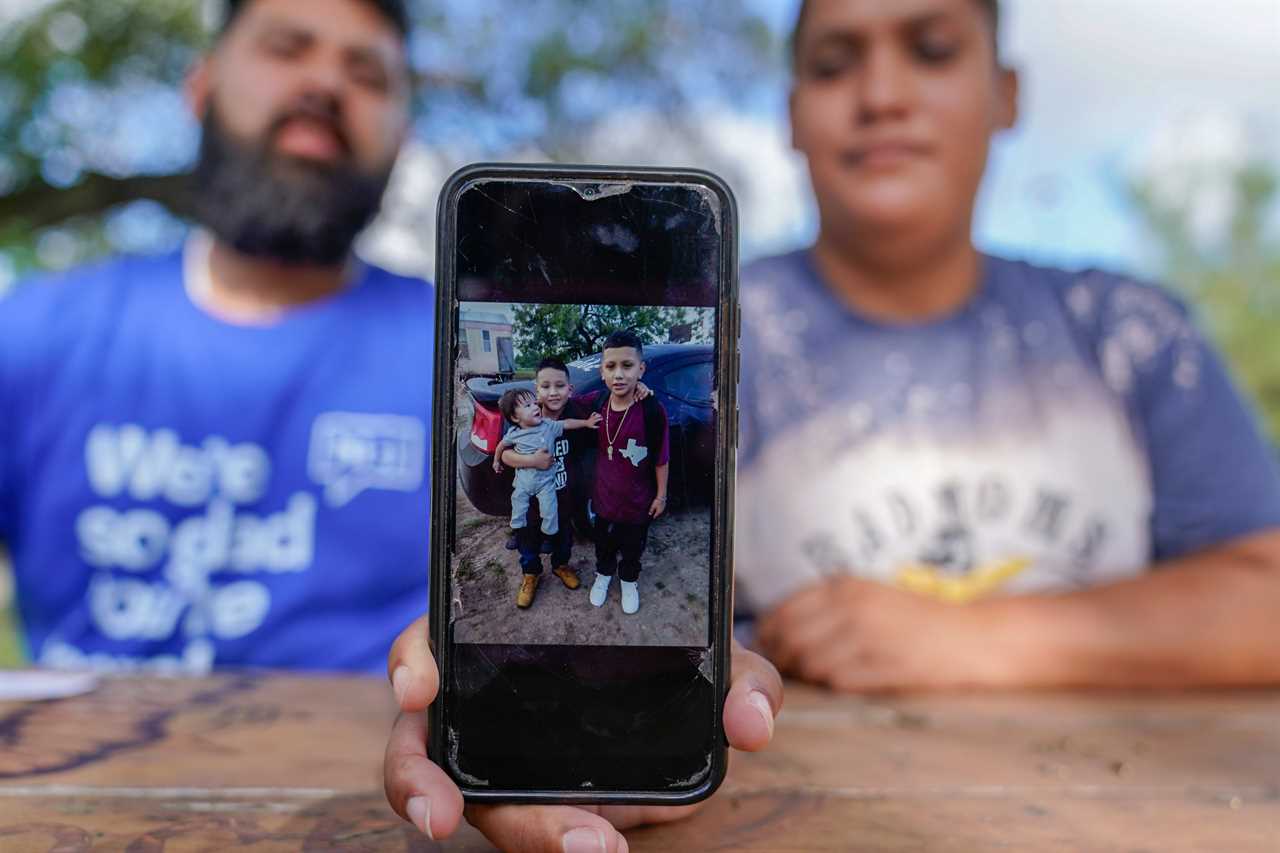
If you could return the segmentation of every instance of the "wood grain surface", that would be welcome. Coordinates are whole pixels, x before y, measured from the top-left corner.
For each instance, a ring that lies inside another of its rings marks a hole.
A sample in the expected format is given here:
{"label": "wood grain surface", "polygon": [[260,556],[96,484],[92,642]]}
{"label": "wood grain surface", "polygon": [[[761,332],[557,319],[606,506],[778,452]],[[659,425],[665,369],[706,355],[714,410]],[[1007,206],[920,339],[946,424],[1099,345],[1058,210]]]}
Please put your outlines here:
{"label": "wood grain surface", "polygon": [[[1172,695],[948,695],[877,699],[841,697],[791,684],[773,748],[762,754],[735,756],[728,781],[701,813],[682,823],[628,832],[632,851],[1037,850],[1280,851],[1280,693],[1263,691]],[[487,842],[469,827],[443,846],[426,840],[392,814],[381,793],[381,756],[394,711],[389,689],[381,679],[304,677],[257,674],[194,680],[131,677],[107,680],[91,695],[57,701],[0,704],[0,851],[94,851],[488,850]]]}

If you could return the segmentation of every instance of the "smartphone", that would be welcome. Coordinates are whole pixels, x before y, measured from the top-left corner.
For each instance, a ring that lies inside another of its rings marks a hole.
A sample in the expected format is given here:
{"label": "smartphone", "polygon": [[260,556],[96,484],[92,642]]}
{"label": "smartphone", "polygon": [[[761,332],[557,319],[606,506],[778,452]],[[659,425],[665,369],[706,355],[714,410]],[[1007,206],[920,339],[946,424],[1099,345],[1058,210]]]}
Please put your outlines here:
{"label": "smartphone", "polygon": [[442,688],[430,711],[428,752],[471,801],[686,804],[708,797],[724,778],[728,756],[721,715],[729,681],[738,318],[736,204],[725,182],[696,170],[482,164],[456,172],[442,190],[438,215],[437,270],[438,295],[430,621]]}

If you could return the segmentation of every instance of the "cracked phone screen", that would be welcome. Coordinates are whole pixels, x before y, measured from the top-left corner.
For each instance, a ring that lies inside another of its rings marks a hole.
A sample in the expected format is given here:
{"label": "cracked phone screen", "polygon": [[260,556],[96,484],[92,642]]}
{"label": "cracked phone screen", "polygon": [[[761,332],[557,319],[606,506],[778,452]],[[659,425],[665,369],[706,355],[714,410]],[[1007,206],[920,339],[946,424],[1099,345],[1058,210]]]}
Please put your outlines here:
{"label": "cracked phone screen", "polygon": [[473,789],[513,791],[676,792],[706,784],[722,746],[716,666],[718,625],[726,618],[720,589],[724,466],[719,449],[726,245],[723,197],[698,183],[568,180],[474,180],[456,195],[453,410],[456,447],[448,556],[449,644],[443,657],[445,742],[450,773]]}

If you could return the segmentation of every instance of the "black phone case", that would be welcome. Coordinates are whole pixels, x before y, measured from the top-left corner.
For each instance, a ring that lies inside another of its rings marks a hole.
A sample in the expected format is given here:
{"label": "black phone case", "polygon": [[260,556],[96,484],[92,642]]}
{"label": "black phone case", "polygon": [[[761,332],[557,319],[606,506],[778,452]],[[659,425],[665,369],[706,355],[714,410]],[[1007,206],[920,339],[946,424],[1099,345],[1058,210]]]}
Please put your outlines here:
{"label": "black phone case", "polygon": [[436,417],[432,451],[432,485],[430,591],[430,643],[440,670],[441,692],[428,711],[428,756],[449,774],[468,801],[492,803],[652,804],[671,805],[691,804],[709,797],[722,783],[728,767],[728,745],[723,734],[723,703],[729,688],[732,632],[732,563],[734,480],[739,414],[736,406],[741,318],[738,300],[738,222],[736,200],[726,182],[704,170],[574,165],[541,165],[481,163],[464,167],[451,176],[440,193],[437,216],[436,284],[437,292],[434,407],[436,413],[454,412],[456,338],[454,257],[457,197],[471,184],[480,180],[507,179],[588,185],[583,191],[590,196],[592,184],[641,183],[696,185],[713,191],[720,200],[722,246],[718,310],[716,382],[718,390],[717,447],[714,512],[716,537],[713,543],[711,568],[713,582],[709,600],[713,666],[714,724],[720,735],[707,780],[694,790],[677,792],[662,790],[593,791],[581,788],[558,790],[511,790],[479,789],[454,776],[447,758],[443,715],[449,701],[448,690],[452,648],[449,639],[450,574],[447,568],[452,547],[457,440],[450,418]]}

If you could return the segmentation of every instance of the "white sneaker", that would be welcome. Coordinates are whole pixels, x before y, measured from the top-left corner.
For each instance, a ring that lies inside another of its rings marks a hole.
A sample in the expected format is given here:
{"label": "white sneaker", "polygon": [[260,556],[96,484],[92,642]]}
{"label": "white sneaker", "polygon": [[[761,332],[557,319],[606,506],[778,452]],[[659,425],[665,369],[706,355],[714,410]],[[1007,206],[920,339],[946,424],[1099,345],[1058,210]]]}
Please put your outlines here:
{"label": "white sneaker", "polygon": [[589,599],[591,604],[596,607],[601,607],[605,603],[613,577],[604,575],[597,573],[590,591]]}
{"label": "white sneaker", "polygon": [[621,595],[622,609],[624,613],[629,615],[637,612],[640,605],[638,587],[638,582],[631,582],[621,581]]}

